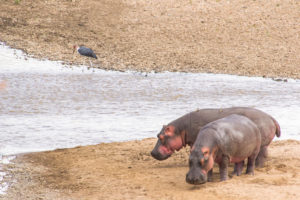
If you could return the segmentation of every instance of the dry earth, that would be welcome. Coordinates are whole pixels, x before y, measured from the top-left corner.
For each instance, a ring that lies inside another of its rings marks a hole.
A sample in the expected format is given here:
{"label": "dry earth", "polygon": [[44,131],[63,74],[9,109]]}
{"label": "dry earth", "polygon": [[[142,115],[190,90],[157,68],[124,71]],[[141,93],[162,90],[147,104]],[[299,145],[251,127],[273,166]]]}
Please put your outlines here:
{"label": "dry earth", "polygon": [[[157,140],[152,138],[139,141],[104,144],[45,152],[19,155],[12,165],[6,166],[17,183],[13,184],[7,195],[1,197],[6,200],[42,199],[49,200],[72,200],[135,199],[180,200],[188,199],[192,200],[200,199],[204,200],[219,199],[229,200],[238,199],[254,200],[261,199],[269,199],[276,200],[289,199],[293,200],[300,199],[299,189],[300,185],[300,154],[299,141],[287,140],[273,142],[270,147],[269,157],[264,168],[256,169],[254,177],[245,174],[220,183],[218,169],[214,169],[215,173],[213,182],[197,186],[190,185],[185,182],[185,175],[188,170],[188,160],[189,148],[180,151],[164,162],[155,160],[149,154]],[[231,166],[230,172],[234,171]]]}
{"label": "dry earth", "polygon": [[48,58],[54,60],[62,60],[68,63],[83,63],[86,59],[72,54],[72,45],[77,44],[83,44],[94,49],[99,58],[95,63],[97,67],[105,69],[149,71],[166,71],[204,72],[275,77],[285,77],[300,78],[300,2],[296,0],[270,0],[266,1],[250,0],[238,0],[234,1],[220,0],[112,0],[21,0],[18,4],[11,0],[1,0],[0,13],[0,41],[5,41],[10,46],[21,49],[39,58]]}

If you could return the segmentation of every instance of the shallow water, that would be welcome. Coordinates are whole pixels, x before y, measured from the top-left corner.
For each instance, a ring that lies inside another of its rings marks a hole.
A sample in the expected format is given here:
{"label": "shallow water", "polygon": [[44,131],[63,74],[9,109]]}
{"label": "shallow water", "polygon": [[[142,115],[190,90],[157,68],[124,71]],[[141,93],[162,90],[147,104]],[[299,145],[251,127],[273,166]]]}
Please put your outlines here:
{"label": "shallow water", "polygon": [[11,49],[0,44],[0,83],[3,87],[0,91],[0,154],[5,155],[35,151],[39,151],[105,142],[121,141],[137,139],[148,137],[155,137],[162,125],[190,111],[200,108],[214,107],[249,106],[258,108],[274,116],[280,124],[282,129],[282,139],[300,139],[300,125],[298,121],[300,114],[300,80],[288,80],[288,82],[277,82],[269,79],[224,75],[183,73],[152,73],[146,74],[134,72],[117,72],[98,70],[88,70],[83,67],[66,67],[57,62],[39,60],[25,57],[21,51]]}

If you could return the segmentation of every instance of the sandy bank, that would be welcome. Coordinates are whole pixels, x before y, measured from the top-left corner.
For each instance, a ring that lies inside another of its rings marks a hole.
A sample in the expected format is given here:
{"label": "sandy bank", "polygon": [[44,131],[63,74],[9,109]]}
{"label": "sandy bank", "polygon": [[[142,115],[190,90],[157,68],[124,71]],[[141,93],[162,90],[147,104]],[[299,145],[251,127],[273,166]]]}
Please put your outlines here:
{"label": "sandy bank", "polygon": [[[300,199],[299,191],[300,183],[300,156],[299,141],[287,140],[273,142],[270,147],[269,158],[264,168],[256,169],[254,176],[243,175],[239,177],[235,177],[225,182],[219,182],[219,174],[216,167],[213,182],[197,186],[190,185],[185,182],[185,175],[188,170],[187,163],[189,148],[182,150],[166,161],[158,161],[153,159],[149,153],[157,140],[153,138],[136,141],[104,144],[45,152],[27,154],[17,157],[14,164],[9,165],[11,173],[17,182],[13,184],[8,194],[4,199],[84,199],[88,200],[95,199],[197,199],[253,199]],[[234,170],[230,167],[230,172]]]}
{"label": "sandy bank", "polygon": [[150,71],[173,71],[204,72],[262,76],[300,78],[299,64],[300,60],[300,2],[287,0],[281,1],[276,0],[264,1],[227,1],[219,0],[215,1],[169,0],[164,1],[148,0],[116,0],[112,1],[104,0],[50,0],[46,1],[22,0],[17,5],[13,0],[1,1],[0,14],[0,41],[5,41],[10,46],[22,49],[35,56],[55,60],[61,60],[71,63],[84,63],[86,59],[72,54],[72,45],[77,44],[83,44],[94,49],[99,58],[94,65],[104,69]]}

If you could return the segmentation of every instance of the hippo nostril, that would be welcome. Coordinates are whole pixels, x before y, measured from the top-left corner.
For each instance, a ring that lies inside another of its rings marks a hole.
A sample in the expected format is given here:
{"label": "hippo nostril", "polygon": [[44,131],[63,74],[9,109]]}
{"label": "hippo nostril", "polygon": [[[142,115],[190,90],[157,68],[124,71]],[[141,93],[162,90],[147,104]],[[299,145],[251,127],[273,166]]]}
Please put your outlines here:
{"label": "hippo nostril", "polygon": [[194,184],[194,181],[192,177],[188,174],[186,176],[186,182],[192,184]]}

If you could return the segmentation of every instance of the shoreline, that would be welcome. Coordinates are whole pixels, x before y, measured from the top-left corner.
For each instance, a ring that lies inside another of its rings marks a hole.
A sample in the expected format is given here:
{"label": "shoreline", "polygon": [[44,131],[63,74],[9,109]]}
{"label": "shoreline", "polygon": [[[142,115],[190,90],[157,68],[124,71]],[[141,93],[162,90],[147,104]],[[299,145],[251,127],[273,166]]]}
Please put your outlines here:
{"label": "shoreline", "polygon": [[[269,148],[269,156],[264,168],[255,169],[255,176],[244,175],[245,169],[241,177],[232,177],[229,181],[219,182],[218,166],[214,166],[213,182],[195,186],[185,183],[185,175],[188,170],[188,162],[189,148],[185,148],[173,155],[165,161],[157,161],[150,156],[150,152],[156,142],[156,138],[145,138],[147,139],[124,142],[102,143],[97,145],[81,146],[68,149],[22,154],[5,167],[13,179],[13,183],[9,188],[6,195],[0,196],[1,199],[42,199],[75,199],[182,199],[186,199],[186,195],[192,200],[201,198],[205,200],[213,198],[232,199],[258,199],[262,198],[283,199],[295,199],[300,198],[298,191],[300,184],[299,174],[300,170],[299,146],[300,141],[294,140],[280,140],[272,142]],[[233,170],[232,164],[229,169],[230,174]]]}
{"label": "shoreline", "polygon": [[[238,71],[226,72],[222,71],[211,72],[213,71],[199,70],[193,70],[189,71],[188,69],[184,70],[179,70],[179,71],[172,69],[169,72],[168,69],[155,71],[158,69],[156,68],[145,69],[143,68],[141,69],[137,67],[129,68],[130,69],[123,68],[108,67],[99,66],[101,65],[97,62],[96,66],[95,67],[94,63],[92,68],[99,69],[107,71],[123,72],[127,72],[150,73],[166,73],[170,72],[185,73],[191,73],[195,74],[199,73],[206,74],[225,75],[229,75],[245,77],[249,77],[268,78],[273,80],[274,81],[280,81],[287,82],[288,79],[299,80],[300,80],[300,75],[293,76],[279,76],[275,74],[263,74],[265,75],[257,74],[253,74],[251,73],[247,74],[243,74]],[[62,65],[71,66],[81,66],[90,67],[86,65],[86,59],[84,58],[74,60],[76,61],[66,60],[59,60],[56,58],[50,57],[46,57],[29,53],[26,49],[18,47],[18,45],[11,45],[6,41],[1,41],[0,39],[0,43],[2,43],[10,48],[22,51],[26,57],[33,58],[39,60],[47,60],[61,63]]]}
{"label": "shoreline", "polygon": [[[93,68],[95,69],[114,72],[129,73],[138,73],[142,74],[146,76],[149,74],[166,73],[172,73],[193,74],[198,74],[215,75],[226,76],[226,75],[230,76],[234,76],[252,78],[260,78],[267,79],[279,82],[287,82],[290,80],[298,81],[300,78],[280,77],[269,77],[265,76],[247,75],[232,74],[226,73],[228,74],[222,73],[216,73],[218,74],[207,72],[199,72],[179,71],[143,71],[129,70],[111,69]],[[0,41],[0,45],[2,45],[15,50],[21,51],[24,56],[24,59],[30,58],[42,61],[44,60],[48,60],[49,59],[47,58],[41,58],[27,53],[22,49],[17,49],[11,46],[10,46],[3,41]],[[84,64],[67,62],[68,61],[56,60],[49,60],[50,61],[57,62],[63,66],[66,67],[74,67],[72,66],[81,67],[85,67],[89,69],[90,69],[90,67]]]}

